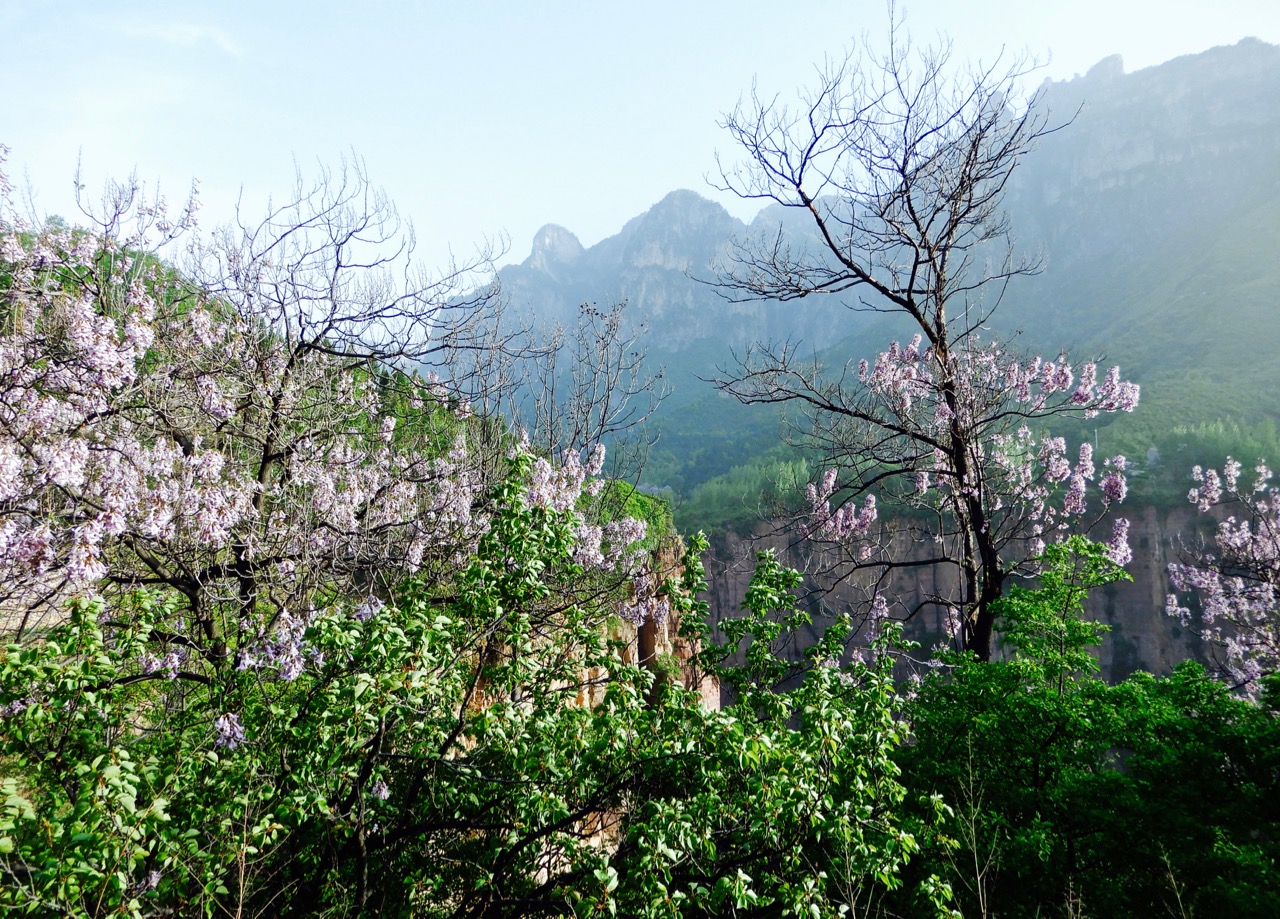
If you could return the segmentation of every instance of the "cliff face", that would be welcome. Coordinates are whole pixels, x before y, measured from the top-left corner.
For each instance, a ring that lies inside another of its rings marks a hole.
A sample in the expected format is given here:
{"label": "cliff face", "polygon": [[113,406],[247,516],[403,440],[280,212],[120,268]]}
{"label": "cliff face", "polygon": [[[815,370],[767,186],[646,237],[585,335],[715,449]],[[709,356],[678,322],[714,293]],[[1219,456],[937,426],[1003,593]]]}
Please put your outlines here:
{"label": "cliff face", "polygon": [[532,271],[554,278],[564,277],[572,274],[573,266],[585,251],[575,234],[558,225],[549,224],[542,227],[535,236],[530,256],[522,265]]}
{"label": "cliff face", "polygon": [[[1184,402],[1187,371],[1222,365],[1244,329],[1271,342],[1276,338],[1274,261],[1280,181],[1275,151],[1280,135],[1280,48],[1248,38],[1231,47],[1220,47],[1125,75],[1118,59],[1105,60],[1082,78],[1042,86],[1041,101],[1050,126],[1069,124],[1048,136],[1014,173],[1006,200],[1019,250],[1044,256],[1044,272],[1012,286],[998,322],[1022,328],[1040,344],[1105,354],[1136,375],[1154,397],[1163,400],[1179,386],[1177,399]],[[1274,386],[1274,367],[1269,367],[1264,385]],[[1223,414],[1239,414],[1240,405],[1224,407]]]}
{"label": "cliff face", "polygon": [[1208,663],[1211,650],[1192,632],[1163,612],[1170,587],[1167,568],[1199,540],[1212,532],[1206,520],[1189,506],[1174,509],[1130,508],[1125,514],[1131,522],[1130,540],[1135,557],[1127,569],[1134,581],[1116,584],[1096,592],[1087,605],[1087,611],[1095,619],[1112,627],[1100,650],[1100,661],[1104,677],[1114,683],[1137,671],[1165,674],[1182,661],[1190,659]]}
{"label": "cliff face", "polygon": [[[1277,417],[1273,394],[1280,389],[1280,362],[1266,358],[1280,346],[1280,278],[1273,255],[1280,242],[1280,48],[1249,39],[1128,74],[1119,58],[1108,58],[1077,79],[1044,84],[1040,101],[1049,131],[1013,173],[1004,199],[1017,256],[1043,260],[1043,271],[987,293],[1001,302],[983,336],[1013,340],[1016,350],[1117,363],[1143,390],[1143,407],[1117,427],[1128,451],[1140,457],[1173,427],[1231,418],[1250,425]],[[755,440],[738,452],[716,449],[692,461],[684,444],[702,433],[719,393],[705,380],[736,364],[753,343],[789,342],[798,361],[815,354],[827,368],[872,357],[895,338],[908,339],[914,330],[898,316],[866,311],[854,290],[788,302],[733,302],[711,282],[731,267],[736,246],[775,243],[794,252],[822,253],[806,211],[765,206],[748,225],[691,190],[674,191],[608,238],[586,249],[566,229],[550,226],[539,232],[527,261],[501,269],[501,286],[516,313],[545,323],[574,324],[580,304],[628,302],[627,320],[648,329],[644,345],[674,390],[667,406],[702,405],[689,423],[675,410],[662,409],[656,424],[663,432],[663,450],[680,443],[666,469],[687,464],[666,481],[654,474],[645,483],[681,493],[752,458],[744,451],[768,449]]]}
{"label": "cliff face", "polygon": [[[1138,671],[1166,674],[1182,661],[1190,659],[1206,662],[1211,651],[1197,636],[1163,611],[1168,591],[1167,564],[1209,531],[1205,521],[1191,507],[1168,509],[1149,507],[1127,509],[1134,560],[1128,569],[1134,580],[1093,592],[1085,608],[1088,616],[1111,627],[1097,653],[1103,678],[1115,683]],[[758,550],[775,550],[784,563],[802,570],[820,570],[832,560],[795,541],[794,534],[767,532],[763,526],[751,539],[731,535],[708,566],[710,615],[717,638],[719,621],[738,615]],[[803,603],[813,615],[814,624],[798,635],[790,655],[799,660],[840,610],[855,605],[865,594],[858,583],[834,584],[810,577]],[[955,586],[955,578],[947,569],[933,568],[911,573],[884,592],[902,610],[912,608],[925,595],[947,592]],[[921,642],[927,650],[944,635],[943,611],[928,606],[907,623],[907,637]],[[933,545],[922,542],[900,527],[889,536],[890,553],[896,558],[924,558]],[[1110,532],[1110,521],[1103,521],[1098,530]]]}
{"label": "cliff face", "polygon": [[[698,694],[705,709],[716,710],[722,706],[719,679],[706,673],[698,666],[697,657],[701,650],[701,643],[680,636],[680,618],[674,613],[662,622],[648,620],[639,624],[618,618],[609,628],[609,638],[620,645],[620,659],[627,664],[639,664],[656,673],[659,680],[680,683],[685,689]],[[679,581],[683,573],[681,558],[686,548],[678,537],[661,545],[651,557],[659,580]],[[593,707],[603,703],[607,684],[606,675],[593,669],[587,675],[590,688],[579,691],[578,704]]]}

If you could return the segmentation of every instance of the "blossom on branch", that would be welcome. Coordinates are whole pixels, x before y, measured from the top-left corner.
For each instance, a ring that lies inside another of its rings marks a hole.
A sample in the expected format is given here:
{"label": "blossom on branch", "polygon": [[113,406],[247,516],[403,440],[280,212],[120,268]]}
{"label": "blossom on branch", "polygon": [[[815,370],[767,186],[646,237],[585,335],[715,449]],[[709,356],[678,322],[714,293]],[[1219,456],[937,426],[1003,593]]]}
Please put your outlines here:
{"label": "blossom on branch", "polygon": [[[1221,669],[1232,682],[1251,694],[1258,690],[1260,677],[1280,670],[1280,492],[1270,483],[1271,471],[1264,463],[1256,466],[1252,483],[1241,481],[1241,464],[1229,457],[1221,470],[1193,468],[1193,478],[1197,483],[1188,494],[1189,501],[1204,515],[1220,506],[1232,509],[1231,515],[1218,521],[1211,546],[1202,547],[1181,561],[1170,563],[1168,571],[1174,591],[1167,596],[1166,612],[1202,634],[1222,651]],[[1196,599],[1197,616],[1189,599],[1182,600],[1180,593]]]}

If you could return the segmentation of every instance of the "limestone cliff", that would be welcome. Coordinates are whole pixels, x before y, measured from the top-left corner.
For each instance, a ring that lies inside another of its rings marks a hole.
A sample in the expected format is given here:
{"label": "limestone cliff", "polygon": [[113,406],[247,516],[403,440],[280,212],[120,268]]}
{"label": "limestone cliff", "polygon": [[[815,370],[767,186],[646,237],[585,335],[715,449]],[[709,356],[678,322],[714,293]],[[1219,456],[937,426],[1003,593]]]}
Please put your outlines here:
{"label": "limestone cliff", "polygon": [[[1127,508],[1134,559],[1128,569],[1134,580],[1094,592],[1087,605],[1087,615],[1111,627],[1098,653],[1103,678],[1116,682],[1137,671],[1167,674],[1177,663],[1189,659],[1207,661],[1211,650],[1197,636],[1163,611],[1168,590],[1167,564],[1209,530],[1193,508]],[[777,552],[786,564],[801,569],[820,570],[824,560],[786,533],[771,532],[764,525],[750,539],[730,535],[708,566],[710,581],[708,598],[713,626],[722,619],[738,615],[756,552],[767,548]],[[815,642],[833,614],[857,599],[857,585],[834,586],[811,579],[809,585],[830,591],[811,596],[809,603],[815,624],[799,637],[791,653],[797,659]],[[911,608],[922,595],[945,592],[955,586],[944,569],[925,569],[896,584],[890,592],[904,608]],[[929,647],[945,633],[941,610],[927,608],[907,623],[907,635]],[[931,547],[911,538],[902,528],[889,537],[891,555],[898,558],[921,558]],[[1110,531],[1110,521],[1103,521],[1098,531]]]}

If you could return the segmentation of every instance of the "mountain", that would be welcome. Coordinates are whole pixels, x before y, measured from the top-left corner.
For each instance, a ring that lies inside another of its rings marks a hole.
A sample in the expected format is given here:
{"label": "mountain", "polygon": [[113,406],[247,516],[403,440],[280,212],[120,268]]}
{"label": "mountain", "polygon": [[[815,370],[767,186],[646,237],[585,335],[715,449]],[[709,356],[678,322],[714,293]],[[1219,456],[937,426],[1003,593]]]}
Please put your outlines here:
{"label": "mountain", "polygon": [[[1193,534],[1185,530],[1187,473],[1193,463],[1219,464],[1228,452],[1245,461],[1280,457],[1280,307],[1280,48],[1248,39],[1128,74],[1119,56],[1105,59],[1080,78],[1041,85],[1040,103],[1055,128],[1017,168],[1004,200],[1018,250],[1042,257],[1043,271],[1012,282],[992,322],[991,335],[1017,334],[1028,350],[1115,362],[1143,386],[1142,404],[1134,415],[1062,432],[1137,459],[1130,500],[1135,537],[1147,559],[1174,559]],[[736,546],[749,555],[758,542],[733,535],[749,534],[768,498],[793,496],[815,467],[782,441],[780,411],[734,403],[703,380],[756,342],[788,340],[832,363],[872,356],[907,328],[883,317],[851,311],[837,298],[811,298],[786,304],[730,302],[711,283],[741,241],[758,234],[800,247],[809,231],[802,214],[773,206],[746,225],[693,191],[675,191],[597,245],[585,249],[568,229],[549,225],[538,233],[528,260],[502,270],[501,281],[511,301],[548,321],[571,321],[578,304],[627,301],[633,321],[647,326],[651,360],[665,364],[675,391],[656,420],[662,435],[643,478],[649,487],[670,489],[681,528],[705,527],[722,533],[720,572],[712,590],[713,616],[737,600],[728,559]],[[1195,649],[1188,635],[1176,635],[1158,607],[1165,590],[1163,564],[1138,565],[1135,585],[1108,591],[1095,612],[1118,627],[1104,654],[1113,677],[1139,667],[1161,669]]]}
{"label": "mountain", "polygon": [[1156,431],[1181,415],[1195,420],[1231,416],[1252,422],[1280,416],[1280,363],[1270,358],[1280,340],[1280,277],[1275,258],[1280,232],[1280,48],[1250,39],[1126,75],[1118,58],[1105,60],[1080,79],[1044,85],[1042,100],[1051,116],[1072,121],[1046,139],[1015,175],[1007,201],[1016,233],[1026,248],[1044,251],[1044,273],[1012,287],[1001,321],[1021,327],[1046,346],[1101,352],[1133,372],[1144,385],[1144,409],[1134,421]]}
{"label": "mountain", "polygon": [[[1280,418],[1280,361],[1272,359],[1280,340],[1280,275],[1274,255],[1280,240],[1280,48],[1250,39],[1127,74],[1119,57],[1105,59],[1082,77],[1042,85],[1040,102],[1055,129],[1018,167],[1005,199],[1019,250],[1044,256],[1041,274],[1013,281],[993,322],[995,335],[1019,331],[1027,349],[1108,359],[1144,386],[1142,410],[1097,437],[1136,456],[1177,453],[1191,436],[1180,431],[1213,424],[1268,425]],[[788,340],[835,363],[873,355],[906,328],[847,309],[837,298],[810,298],[789,304],[730,302],[711,283],[732,254],[734,243],[758,234],[804,245],[806,216],[774,205],[747,225],[692,191],[681,189],[626,223],[618,234],[584,250],[570,231],[549,225],[539,232],[528,260],[500,272],[511,301],[552,322],[570,319],[579,303],[627,301],[633,320],[646,326],[652,359],[666,365],[675,392],[660,420],[664,439],[647,481],[684,494],[779,443],[777,412],[734,407],[702,380],[755,342]],[[1264,447],[1277,439],[1269,428],[1260,436]]]}
{"label": "mountain", "polygon": [[749,234],[750,228],[716,204],[689,190],[676,190],[624,225],[619,233],[585,250],[571,232],[551,224],[537,232],[530,256],[518,266],[508,266],[500,272],[501,285],[510,302],[532,310],[539,319],[566,322],[582,302],[608,304],[626,300],[635,320],[650,328],[649,346],[668,359],[689,351],[675,362],[690,365],[678,384],[681,389],[697,384],[691,373],[712,368],[691,355],[711,344],[717,355],[777,336],[825,330],[839,309],[838,303],[791,315],[766,302],[735,303],[725,299],[714,285],[716,266],[729,257],[731,241]]}

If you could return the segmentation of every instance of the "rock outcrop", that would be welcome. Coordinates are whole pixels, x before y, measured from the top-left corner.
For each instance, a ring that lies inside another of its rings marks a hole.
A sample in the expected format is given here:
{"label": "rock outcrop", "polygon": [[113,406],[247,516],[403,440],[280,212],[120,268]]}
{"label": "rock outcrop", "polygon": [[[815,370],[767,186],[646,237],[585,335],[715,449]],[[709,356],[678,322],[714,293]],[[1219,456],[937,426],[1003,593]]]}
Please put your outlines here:
{"label": "rock outcrop", "polygon": [[[1163,611],[1169,588],[1167,565],[1209,531],[1206,520],[1189,507],[1169,508],[1127,508],[1134,559],[1128,570],[1134,579],[1095,591],[1086,605],[1086,615],[1111,627],[1097,653],[1103,678],[1116,683],[1138,670],[1167,675],[1179,662],[1190,659],[1208,662],[1212,651],[1191,631]],[[730,536],[708,566],[710,581],[708,599],[713,628],[721,619],[738,615],[758,550],[775,551],[786,564],[804,570],[821,570],[826,562],[788,533],[770,532],[764,525],[750,538]],[[805,649],[815,643],[835,613],[856,606],[862,596],[856,584],[832,585],[812,577],[809,586],[820,589],[806,600],[815,623],[799,635],[790,653],[799,660]],[[903,609],[913,608],[920,597],[947,592],[955,588],[954,575],[944,568],[919,569],[884,591]],[[931,646],[945,634],[943,611],[927,606],[907,623],[907,637]],[[933,547],[914,538],[905,528],[898,528],[889,538],[890,552],[897,559],[923,558]],[[1099,531],[1110,531],[1110,521],[1102,521]]]}

